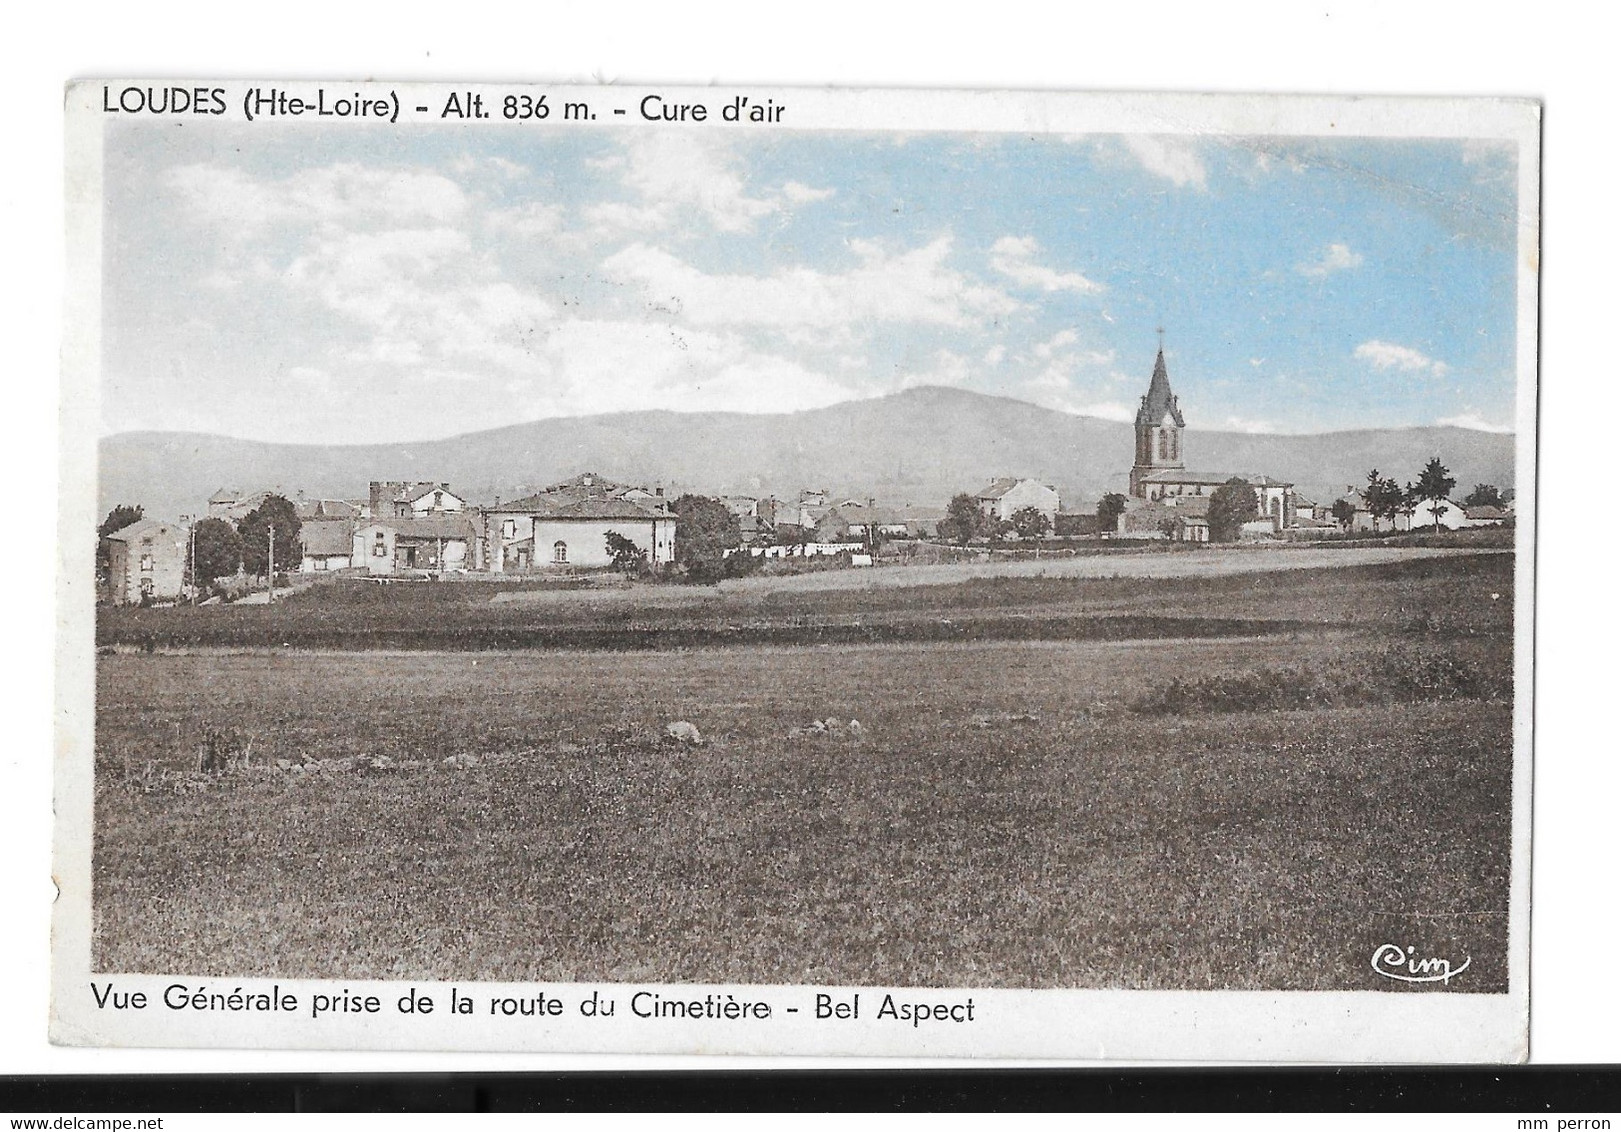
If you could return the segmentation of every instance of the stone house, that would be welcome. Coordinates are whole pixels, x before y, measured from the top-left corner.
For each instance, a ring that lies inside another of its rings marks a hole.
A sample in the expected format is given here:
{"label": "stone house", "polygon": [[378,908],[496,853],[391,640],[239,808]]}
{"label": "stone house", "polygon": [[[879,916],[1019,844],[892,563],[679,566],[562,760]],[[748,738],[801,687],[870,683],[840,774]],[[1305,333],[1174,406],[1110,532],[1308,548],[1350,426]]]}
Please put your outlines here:
{"label": "stone house", "polygon": [[451,490],[447,483],[395,481],[372,481],[370,485],[369,517],[374,521],[390,518],[421,517],[461,513],[467,509],[466,501]]}
{"label": "stone house", "polygon": [[975,495],[982,514],[1003,521],[1010,521],[1016,512],[1031,506],[1043,514],[1051,523],[1062,508],[1059,493],[1051,486],[1029,478],[1002,477],[994,480]]}
{"label": "stone house", "polygon": [[610,531],[628,539],[646,553],[648,564],[656,565],[675,561],[676,517],[668,511],[663,495],[606,480],[593,473],[586,473],[521,499],[497,503],[481,509],[481,563],[484,569],[498,573],[608,566],[614,564],[606,546]]}
{"label": "stone house", "polygon": [[404,517],[376,519],[355,529],[351,541],[351,565],[364,568],[369,575],[382,576],[419,572],[430,573],[460,572],[475,567],[477,533],[475,523],[469,516],[454,514],[423,517]]}
{"label": "stone house", "polygon": [[354,538],[355,522],[341,519],[316,519],[303,522],[300,529],[300,538],[302,546],[300,573],[320,573],[350,568],[354,561]]}
{"label": "stone house", "polygon": [[184,594],[190,531],[178,525],[144,518],[106,536],[108,570],[102,586],[101,600],[112,605],[138,605],[146,602],[176,600]]}

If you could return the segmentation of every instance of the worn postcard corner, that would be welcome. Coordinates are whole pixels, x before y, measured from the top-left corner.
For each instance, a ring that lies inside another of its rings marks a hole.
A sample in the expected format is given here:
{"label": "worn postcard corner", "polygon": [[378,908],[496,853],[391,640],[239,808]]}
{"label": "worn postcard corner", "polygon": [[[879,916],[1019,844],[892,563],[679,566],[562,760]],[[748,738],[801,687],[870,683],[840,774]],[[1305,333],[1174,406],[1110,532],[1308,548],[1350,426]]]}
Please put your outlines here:
{"label": "worn postcard corner", "polygon": [[105,79],[68,87],[69,337],[64,347],[53,1040],[87,1045],[1261,1061],[1514,1061],[1526,1055],[1540,107],[1522,100]]}

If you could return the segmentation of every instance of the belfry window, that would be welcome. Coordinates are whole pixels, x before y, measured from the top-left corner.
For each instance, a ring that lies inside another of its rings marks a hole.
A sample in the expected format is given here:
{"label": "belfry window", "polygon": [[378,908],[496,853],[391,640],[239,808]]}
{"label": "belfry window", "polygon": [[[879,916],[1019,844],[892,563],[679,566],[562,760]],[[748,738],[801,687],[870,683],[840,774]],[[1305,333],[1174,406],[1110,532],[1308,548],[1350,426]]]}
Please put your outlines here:
{"label": "belfry window", "polygon": [[1168,458],[1168,431],[1163,429],[1159,431],[1158,453],[1159,459],[1164,459]]}

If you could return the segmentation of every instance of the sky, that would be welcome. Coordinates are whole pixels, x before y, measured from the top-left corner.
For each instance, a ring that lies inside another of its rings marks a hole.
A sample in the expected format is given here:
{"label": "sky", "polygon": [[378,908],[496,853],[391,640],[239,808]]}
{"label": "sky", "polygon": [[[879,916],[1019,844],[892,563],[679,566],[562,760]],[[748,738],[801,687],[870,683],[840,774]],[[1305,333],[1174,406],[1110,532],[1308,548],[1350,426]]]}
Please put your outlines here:
{"label": "sky", "polygon": [[1509,143],[1439,140],[681,130],[623,126],[567,132],[483,125],[377,130],[114,122],[105,139],[102,430],[198,430],[276,442],[349,443],[432,439],[535,419],[641,409],[790,412],[927,385],[949,385],[1110,420],[1130,420],[1151,373],[1161,327],[1170,375],[1190,428],[1292,433],[1437,424],[1509,432],[1515,394],[1515,152]]}

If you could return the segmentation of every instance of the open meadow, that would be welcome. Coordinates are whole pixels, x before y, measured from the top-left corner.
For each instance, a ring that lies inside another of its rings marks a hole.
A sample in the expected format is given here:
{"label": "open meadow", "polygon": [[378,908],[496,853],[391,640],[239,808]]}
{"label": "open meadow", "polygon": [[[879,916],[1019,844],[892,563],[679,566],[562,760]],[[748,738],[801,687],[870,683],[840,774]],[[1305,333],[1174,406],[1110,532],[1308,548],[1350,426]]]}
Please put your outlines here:
{"label": "open meadow", "polygon": [[[214,976],[1276,989],[1415,989],[1373,976],[1369,957],[1385,941],[1473,962],[1453,990],[1506,990],[1513,651],[1512,554],[1481,553],[1191,578],[999,577],[907,588],[713,594],[697,605],[648,610],[618,603],[508,602],[474,584],[315,592],[273,608],[121,611],[98,626],[94,968]],[[674,721],[693,724],[701,744],[665,736]]]}

